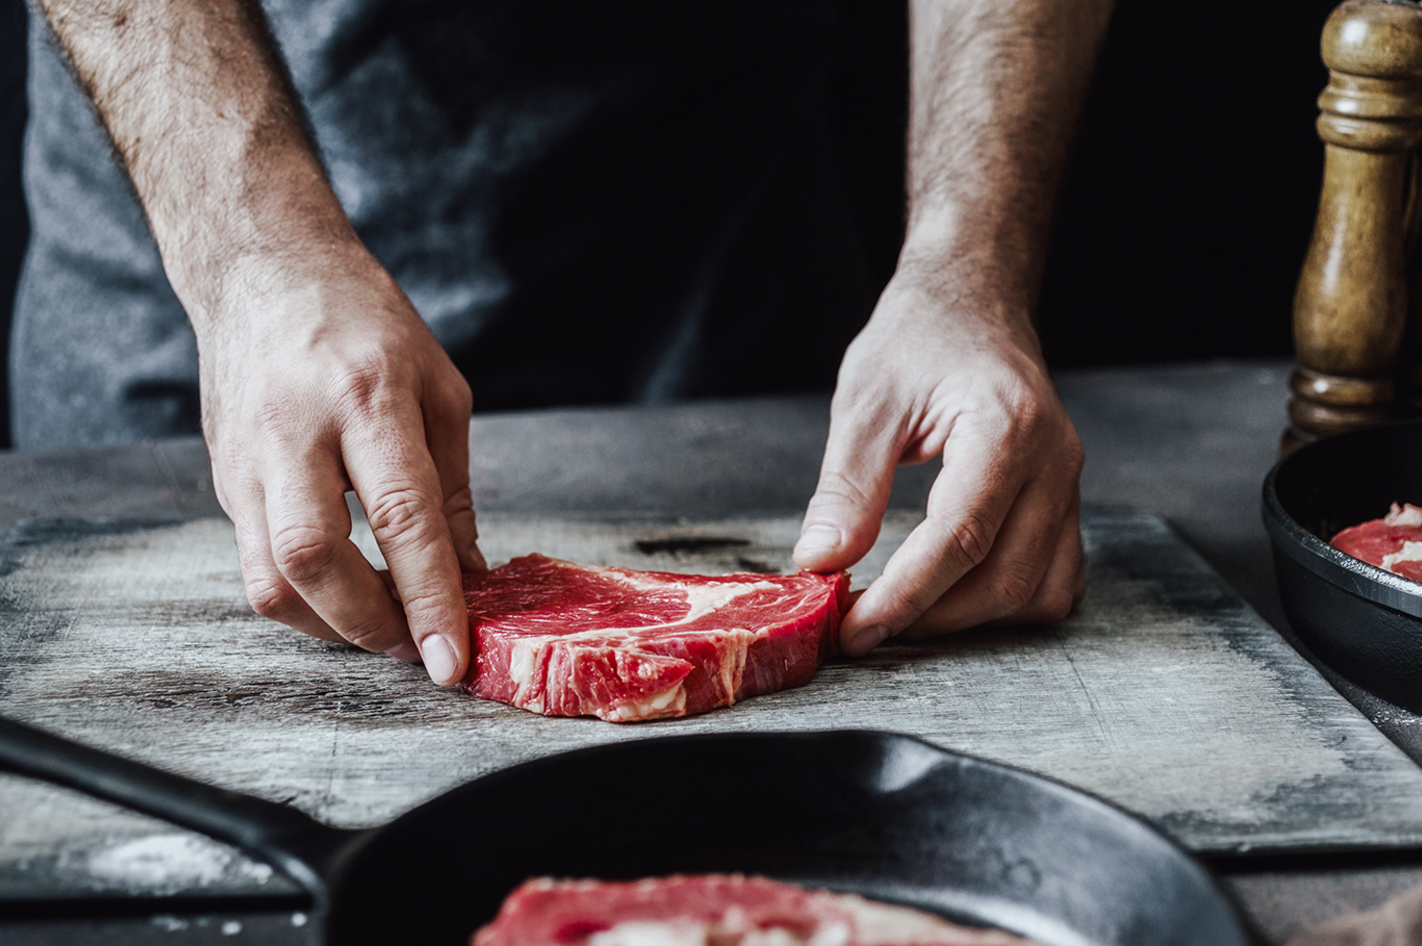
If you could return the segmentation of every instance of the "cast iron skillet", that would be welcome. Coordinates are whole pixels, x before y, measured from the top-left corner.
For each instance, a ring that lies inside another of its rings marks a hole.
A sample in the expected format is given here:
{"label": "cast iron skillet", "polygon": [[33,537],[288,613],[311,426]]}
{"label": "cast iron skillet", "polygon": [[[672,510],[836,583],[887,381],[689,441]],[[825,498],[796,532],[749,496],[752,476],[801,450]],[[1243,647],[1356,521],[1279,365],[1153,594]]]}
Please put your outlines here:
{"label": "cast iron skillet", "polygon": [[1276,465],[1263,483],[1263,520],[1273,544],[1276,575],[1286,616],[1297,634],[1319,658],[1348,679],[1379,696],[1415,712],[1422,712],[1422,585],[1335,550],[1327,541],[1343,528],[1385,515],[1393,501],[1422,505],[1422,422],[1409,421],[1332,436],[1302,447]]}
{"label": "cast iron skillet", "polygon": [[749,872],[878,897],[1027,933],[1056,946],[1244,946],[1246,938],[1234,912],[1207,872],[1153,828],[1094,797],[1041,777],[945,751],[909,737],[869,731],[681,736],[620,743],[548,757],[499,771],[436,798],[381,828],[348,832],[322,826],[296,810],[168,774],[12,722],[0,721],[0,767],[79,789],[238,845],[289,874],[314,897],[311,943],[456,946],[493,915],[506,893],[531,875],[631,879],[680,872]]}

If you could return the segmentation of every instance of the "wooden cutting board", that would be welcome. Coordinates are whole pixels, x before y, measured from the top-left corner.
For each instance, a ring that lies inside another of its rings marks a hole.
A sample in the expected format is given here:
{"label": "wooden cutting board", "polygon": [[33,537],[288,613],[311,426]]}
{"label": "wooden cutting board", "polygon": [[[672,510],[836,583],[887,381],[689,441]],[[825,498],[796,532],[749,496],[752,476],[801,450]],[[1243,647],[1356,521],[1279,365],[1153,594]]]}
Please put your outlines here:
{"label": "wooden cutting board", "polygon": [[[239,791],[288,802],[334,825],[377,824],[455,785],[498,768],[577,746],[690,732],[865,727],[910,733],[947,747],[1038,771],[1086,789],[1146,816],[1196,851],[1414,845],[1422,842],[1422,772],[1386,740],[1154,516],[1098,508],[1085,515],[1090,590],[1077,615],[1053,628],[984,630],[917,645],[885,645],[863,661],[833,660],[806,686],[688,720],[621,726],[590,719],[550,719],[431,686],[419,668],[298,635],[250,613],[245,602],[229,523],[214,518],[175,523],[32,521],[13,528],[0,545],[0,712],[77,739]],[[0,897],[84,895],[99,892],[277,892],[286,881],[221,845],[62,790],[0,775]],[[798,516],[687,523],[492,515],[482,519],[483,547],[492,562],[534,550],[583,562],[714,573],[789,569]],[[916,520],[892,515],[874,552],[854,573],[857,587],[871,580]],[[373,555],[368,530],[355,538]]]}

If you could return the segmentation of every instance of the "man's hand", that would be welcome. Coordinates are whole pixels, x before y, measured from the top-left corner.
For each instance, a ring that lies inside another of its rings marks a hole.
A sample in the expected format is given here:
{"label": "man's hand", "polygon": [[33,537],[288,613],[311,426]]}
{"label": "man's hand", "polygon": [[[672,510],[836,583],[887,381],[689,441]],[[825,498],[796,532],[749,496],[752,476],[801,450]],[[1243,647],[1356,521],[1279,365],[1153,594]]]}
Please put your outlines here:
{"label": "man's hand", "polygon": [[996,621],[1034,623],[1061,620],[1081,598],[1084,588],[1077,487],[1082,461],[1081,444],[1047,376],[1026,321],[1010,329],[999,316],[979,313],[971,300],[957,299],[900,271],[884,294],[873,319],[846,352],[832,408],[831,426],[818,488],[809,505],[795,559],[801,567],[822,572],[849,567],[867,553],[877,537],[897,464],[922,462],[942,454],[944,466],[930,493],[926,518],[891,557],[882,576],[857,601],[841,626],[841,649],[858,657],[892,635],[929,636]]}
{"label": "man's hand", "polygon": [[841,627],[842,648],[856,657],[892,635],[925,636],[995,621],[1041,622],[1063,618],[1084,592],[1077,483],[1082,463],[1082,446],[1049,380],[1030,318],[1035,306],[1052,203],[1072,128],[1109,15],[1110,0],[913,0],[911,7],[911,74],[907,233],[899,265],[866,328],[852,344],[842,364],[819,486],[809,505],[795,562],[814,571],[849,567],[869,550],[878,534],[896,466],[942,455],[944,466],[930,493],[926,519],[892,556],[883,575],[856,602]]}
{"label": "man's hand", "polygon": [[[318,638],[342,641],[423,664],[436,684],[457,682],[467,668],[470,646],[459,572],[486,568],[478,548],[468,471],[469,387],[394,282],[357,244],[301,281],[293,274],[263,291],[244,287],[223,303],[229,311],[220,321],[232,327],[207,340],[201,351],[203,416],[218,498],[233,520],[248,597],[256,611]],[[399,602],[350,540],[351,522],[343,493],[353,489],[363,505],[400,597]]]}
{"label": "man's hand", "polygon": [[[469,663],[470,643],[458,572],[481,569],[468,478],[469,389],[400,290],[362,245],[335,196],[301,122],[299,105],[257,0],[42,0],[43,9],[113,139],[147,215],[171,283],[192,321],[199,347],[204,425],[219,499],[234,521],[249,596],[256,610],[310,634],[413,660],[422,656],[433,680],[444,685],[461,679]],[[399,602],[349,539],[348,488],[357,492],[384,555]]]}

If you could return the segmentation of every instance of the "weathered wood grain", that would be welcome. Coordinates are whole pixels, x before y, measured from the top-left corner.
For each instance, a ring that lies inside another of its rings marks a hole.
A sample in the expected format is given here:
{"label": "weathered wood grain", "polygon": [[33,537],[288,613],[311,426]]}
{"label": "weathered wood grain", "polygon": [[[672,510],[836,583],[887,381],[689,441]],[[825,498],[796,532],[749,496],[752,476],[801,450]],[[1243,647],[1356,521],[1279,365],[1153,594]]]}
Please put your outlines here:
{"label": "weathered wood grain", "polygon": [[[216,518],[172,523],[32,521],[12,527],[0,551],[0,712],[84,741],[228,787],[291,803],[333,825],[377,824],[471,777],[530,758],[592,743],[707,730],[798,730],[851,726],[894,730],[1061,778],[1148,816],[1195,850],[1422,844],[1422,772],[1366,722],[1155,517],[1097,509],[1085,517],[1090,592],[1078,614],[1055,628],[983,630],[925,644],[884,646],[862,661],[831,661],[809,685],[692,719],[622,727],[590,719],[550,719],[430,686],[418,668],[303,637],[252,615],[245,605],[229,524]],[[97,891],[274,890],[283,881],[233,853],[152,821],[45,786],[0,778],[0,897]],[[704,572],[787,569],[799,517],[689,522],[503,514],[484,517],[482,544],[492,561],[534,550],[585,562]],[[866,585],[916,520],[893,513],[875,552],[856,572],[856,586]]]}

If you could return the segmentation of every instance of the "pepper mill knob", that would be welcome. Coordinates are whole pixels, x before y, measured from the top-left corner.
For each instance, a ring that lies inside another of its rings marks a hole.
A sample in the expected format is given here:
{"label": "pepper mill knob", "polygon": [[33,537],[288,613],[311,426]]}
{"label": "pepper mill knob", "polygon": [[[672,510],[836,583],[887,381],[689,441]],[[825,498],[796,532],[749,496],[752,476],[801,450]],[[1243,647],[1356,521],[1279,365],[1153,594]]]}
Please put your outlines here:
{"label": "pepper mill knob", "polygon": [[1405,245],[1411,154],[1422,138],[1422,7],[1399,0],[1348,0],[1334,10],[1323,31],[1321,49],[1331,77],[1319,100],[1318,134],[1325,144],[1325,170],[1317,220],[1295,296],[1293,329],[1299,366],[1291,378],[1290,429],[1284,434],[1284,450],[1323,435],[1383,421],[1392,416],[1396,374],[1408,308]]}

